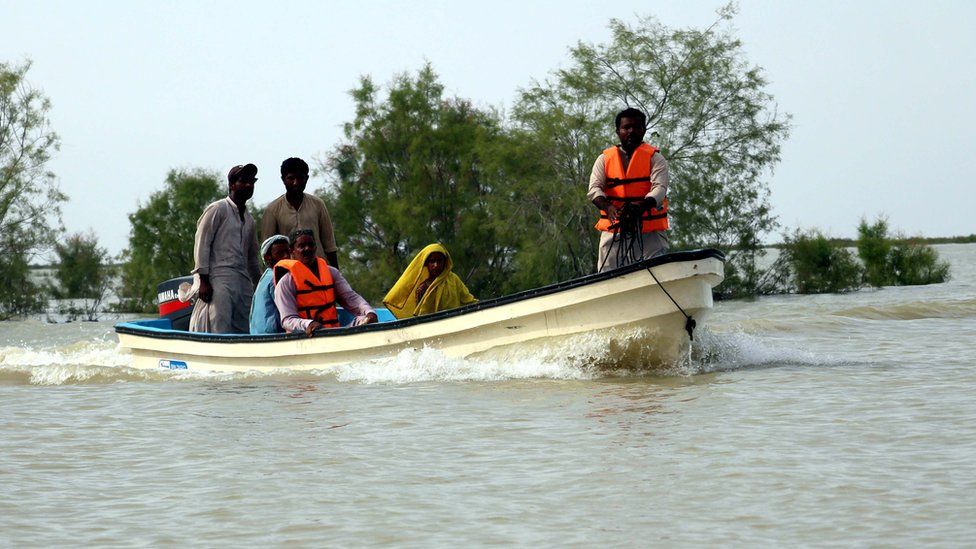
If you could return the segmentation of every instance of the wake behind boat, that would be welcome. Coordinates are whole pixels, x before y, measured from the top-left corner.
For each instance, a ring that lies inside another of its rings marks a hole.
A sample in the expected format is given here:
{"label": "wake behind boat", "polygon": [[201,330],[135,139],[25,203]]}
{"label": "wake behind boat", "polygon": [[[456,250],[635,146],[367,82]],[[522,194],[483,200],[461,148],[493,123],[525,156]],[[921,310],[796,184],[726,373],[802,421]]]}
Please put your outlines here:
{"label": "wake behind boat", "polygon": [[644,359],[659,364],[673,364],[688,346],[689,334],[686,330],[689,317],[700,323],[712,306],[712,289],[724,279],[724,255],[715,249],[671,253],[617,269],[424,316],[398,320],[386,320],[361,326],[317,331],[311,338],[302,333],[266,335],[208,334],[174,330],[169,319],[162,318],[120,323],[116,327],[121,347],[133,355],[132,367],[148,369],[169,368],[228,372],[285,368],[293,370],[317,370],[347,363],[391,357],[406,349],[432,347],[451,357],[463,358],[524,343],[584,333],[632,333],[638,329],[653,353]]}

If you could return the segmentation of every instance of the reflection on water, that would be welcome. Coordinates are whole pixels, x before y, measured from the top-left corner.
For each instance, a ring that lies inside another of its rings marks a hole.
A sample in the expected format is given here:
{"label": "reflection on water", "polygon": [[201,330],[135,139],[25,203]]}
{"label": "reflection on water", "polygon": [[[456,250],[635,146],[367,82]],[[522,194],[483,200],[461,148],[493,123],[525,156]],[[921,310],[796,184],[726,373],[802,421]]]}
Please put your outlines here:
{"label": "reflection on water", "polygon": [[318,396],[311,393],[316,393],[318,390],[318,386],[311,383],[300,383],[300,384],[288,386],[288,390],[292,391],[287,396],[293,399],[299,399],[307,403],[311,397]]}
{"label": "reflection on water", "polygon": [[591,409],[586,415],[591,418],[606,419],[616,416],[636,414],[637,415],[648,415],[658,413],[667,413],[664,405],[673,395],[673,391],[659,386],[651,386],[643,384],[635,384],[607,388],[591,396],[588,400]]}

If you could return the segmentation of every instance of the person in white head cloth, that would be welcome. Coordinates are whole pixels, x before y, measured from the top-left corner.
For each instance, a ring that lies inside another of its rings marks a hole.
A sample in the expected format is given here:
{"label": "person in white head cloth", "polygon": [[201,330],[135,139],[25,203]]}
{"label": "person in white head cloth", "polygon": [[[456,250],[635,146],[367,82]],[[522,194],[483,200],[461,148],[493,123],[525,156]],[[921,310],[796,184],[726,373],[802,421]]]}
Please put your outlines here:
{"label": "person in white head cloth", "polygon": [[250,333],[255,335],[281,333],[285,332],[281,325],[280,314],[274,302],[274,284],[273,267],[283,259],[288,259],[290,255],[289,238],[283,235],[273,235],[263,242],[260,249],[266,268],[256,287],[251,305],[250,320]]}

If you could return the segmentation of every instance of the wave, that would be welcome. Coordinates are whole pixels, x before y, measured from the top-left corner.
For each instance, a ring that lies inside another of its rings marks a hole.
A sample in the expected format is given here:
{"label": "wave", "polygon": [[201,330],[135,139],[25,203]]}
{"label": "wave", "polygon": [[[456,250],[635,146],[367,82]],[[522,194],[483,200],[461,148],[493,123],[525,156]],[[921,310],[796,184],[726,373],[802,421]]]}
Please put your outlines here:
{"label": "wave", "polygon": [[759,337],[742,332],[714,333],[703,327],[696,331],[694,346],[675,363],[662,363],[657,359],[653,334],[638,330],[622,333],[580,334],[560,339],[531,342],[462,359],[449,357],[432,348],[408,349],[390,358],[341,365],[327,370],[295,371],[284,369],[238,373],[220,373],[180,370],[142,370],[131,368],[130,357],[110,341],[81,342],[58,348],[0,347],[0,385],[45,385],[108,384],[122,382],[150,382],[272,380],[302,378],[334,381],[340,383],[385,384],[397,385],[424,382],[487,382],[511,380],[588,380],[619,377],[684,377],[707,373],[776,365],[819,365],[830,363],[830,359],[801,351],[785,343],[781,346]]}
{"label": "wave", "polygon": [[833,313],[839,316],[861,319],[874,320],[904,320],[976,318],[976,299],[963,299],[965,300],[930,302],[916,301],[877,305],[861,306],[846,309]]}
{"label": "wave", "polygon": [[72,345],[59,349],[35,349],[28,347],[10,347],[0,348],[0,385],[47,385],[108,384],[120,382],[146,382],[212,380],[239,380],[282,377],[293,377],[291,373],[275,370],[267,372],[224,373],[168,369],[150,370],[132,368],[129,355],[118,350],[114,341]]}

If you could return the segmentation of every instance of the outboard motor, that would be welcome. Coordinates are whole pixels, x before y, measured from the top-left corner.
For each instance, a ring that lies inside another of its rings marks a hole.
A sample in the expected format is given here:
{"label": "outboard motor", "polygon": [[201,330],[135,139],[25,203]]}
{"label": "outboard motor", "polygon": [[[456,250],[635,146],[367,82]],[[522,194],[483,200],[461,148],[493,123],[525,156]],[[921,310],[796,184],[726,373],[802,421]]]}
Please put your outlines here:
{"label": "outboard motor", "polygon": [[193,285],[193,276],[184,276],[165,281],[157,286],[160,317],[170,319],[173,330],[189,330],[190,317],[195,298],[185,302],[179,300],[178,293],[180,285],[184,283]]}

